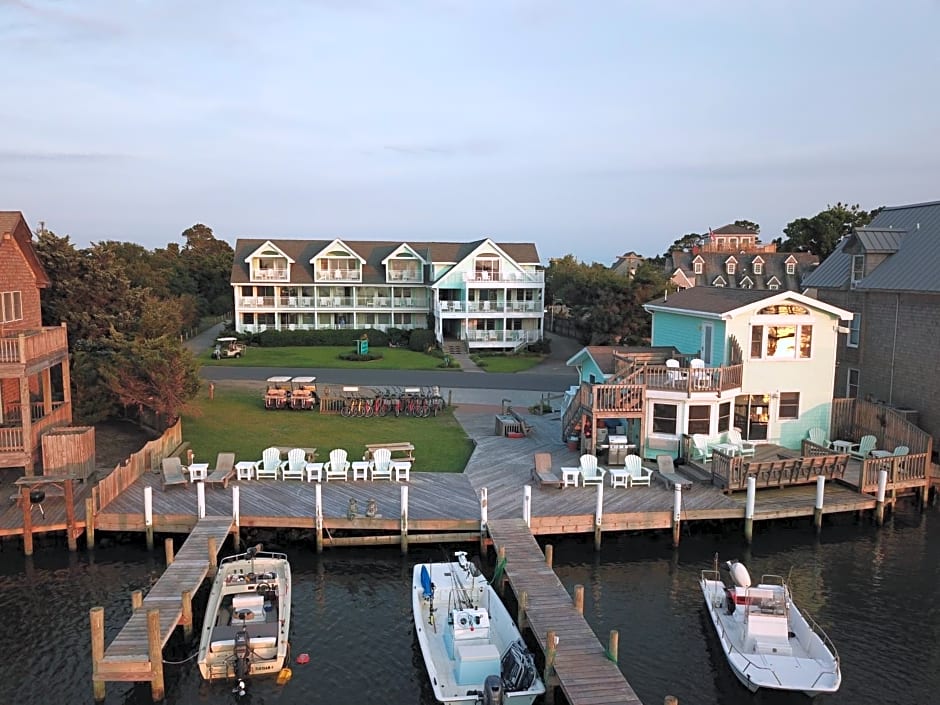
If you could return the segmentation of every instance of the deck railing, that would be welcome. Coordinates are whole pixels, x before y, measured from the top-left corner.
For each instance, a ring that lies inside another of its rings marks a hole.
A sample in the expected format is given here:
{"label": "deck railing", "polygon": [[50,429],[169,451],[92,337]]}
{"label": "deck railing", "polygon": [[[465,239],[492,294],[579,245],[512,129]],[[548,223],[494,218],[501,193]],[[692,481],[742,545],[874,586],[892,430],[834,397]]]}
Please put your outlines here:
{"label": "deck railing", "polygon": [[923,453],[900,456],[890,456],[879,458],[868,458],[861,463],[860,486],[860,492],[872,494],[877,492],[879,475],[882,470],[887,470],[887,491],[924,486],[930,464],[929,456]]}
{"label": "deck railing", "polygon": [[53,353],[61,352],[67,350],[67,332],[65,326],[58,326],[7,334],[0,338],[0,363],[19,363],[24,364],[31,360],[37,359]]}
{"label": "deck railing", "polygon": [[[0,427],[0,452],[9,453],[17,453],[28,452],[40,447],[41,436],[51,429],[68,424],[71,420],[71,404],[59,401],[52,404],[53,408],[49,413],[45,413],[41,404],[32,406],[37,407],[43,412],[32,417],[30,446],[26,447],[22,425]],[[17,419],[18,424],[22,419]]]}
{"label": "deck railing", "polygon": [[757,488],[773,488],[816,483],[816,476],[823,475],[829,480],[844,478],[849,456],[840,454],[794,457],[781,457],[777,460],[757,461],[740,456],[730,456],[713,449],[711,467],[713,483],[721,487],[727,493],[746,490],[748,477],[755,477]]}
{"label": "deck railing", "polygon": [[149,441],[138,451],[132,454],[115,468],[108,476],[100,480],[95,490],[95,512],[100,511],[135,482],[146,472],[160,469],[162,460],[182,443],[182,423],[179,419],[176,424],[167,429],[160,438]]}

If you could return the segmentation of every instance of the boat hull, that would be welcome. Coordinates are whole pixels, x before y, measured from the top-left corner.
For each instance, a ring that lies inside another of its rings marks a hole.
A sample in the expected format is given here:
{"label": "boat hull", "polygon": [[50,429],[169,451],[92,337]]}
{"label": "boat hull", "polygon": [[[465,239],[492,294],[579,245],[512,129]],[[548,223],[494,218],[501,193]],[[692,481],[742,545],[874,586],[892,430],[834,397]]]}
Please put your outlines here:
{"label": "boat hull", "polygon": [[[505,607],[484,577],[476,572],[468,562],[450,562],[415,565],[412,588],[413,610],[416,633],[436,701],[447,704],[479,702],[488,675],[500,678],[504,702],[516,705],[530,705],[545,689],[515,624]],[[431,584],[435,585],[430,598],[426,594]]]}
{"label": "boat hull", "polygon": [[242,678],[280,673],[288,656],[291,603],[291,571],[286,555],[271,553],[257,553],[252,559],[245,554],[225,559],[221,562],[209,596],[200,639],[198,663],[202,677],[207,680]]}
{"label": "boat hull", "polygon": [[[838,690],[842,682],[839,660],[791,601],[786,586],[759,585],[752,589],[740,588],[729,590],[719,578],[707,579],[704,573],[700,583],[707,611],[731,670],[741,683],[752,692],[762,689],[801,692],[810,697]],[[773,600],[774,590],[779,587],[777,612],[766,606],[762,609],[759,599],[750,595],[768,596],[767,601]]]}

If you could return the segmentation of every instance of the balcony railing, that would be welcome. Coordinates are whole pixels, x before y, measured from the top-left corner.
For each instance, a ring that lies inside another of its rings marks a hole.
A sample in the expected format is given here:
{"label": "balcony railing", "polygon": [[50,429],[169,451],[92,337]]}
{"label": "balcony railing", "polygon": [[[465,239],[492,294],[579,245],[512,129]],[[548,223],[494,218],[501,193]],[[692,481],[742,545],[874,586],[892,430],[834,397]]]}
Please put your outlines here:
{"label": "balcony railing", "polygon": [[0,363],[18,363],[23,364],[56,353],[67,351],[67,332],[65,326],[58,326],[14,333],[0,338]]}
{"label": "balcony railing", "polygon": [[535,342],[538,338],[539,332],[536,330],[477,330],[473,331],[466,331],[462,336],[465,341],[472,343],[483,343],[516,344],[522,342]]}
{"label": "balcony railing", "polygon": [[0,452],[28,452],[38,447],[42,434],[56,427],[66,425],[71,422],[71,404],[64,402],[53,402],[53,407],[49,414],[44,414],[43,404],[33,405],[34,414],[38,405],[40,414],[32,419],[31,430],[31,444],[29,448],[24,445],[24,435],[22,425],[0,426]]}
{"label": "balcony railing", "polygon": [[387,273],[387,282],[415,283],[419,283],[423,282],[422,272],[417,270],[389,270]]}
{"label": "balcony railing", "polygon": [[743,365],[697,368],[673,368],[657,365],[646,365],[636,369],[633,373],[626,377],[625,381],[644,385],[648,388],[663,391],[678,391],[687,393],[700,392],[717,392],[740,388],[742,383]]}
{"label": "balcony railing", "polygon": [[252,274],[251,277],[253,281],[288,281],[288,269],[284,268],[258,268],[252,270]]}
{"label": "balcony railing", "polygon": [[467,272],[463,273],[463,281],[470,283],[498,283],[502,284],[539,283],[544,282],[544,272],[540,271],[536,272],[489,272],[481,271],[479,272]]}
{"label": "balcony railing", "polygon": [[346,268],[333,268],[325,270],[316,270],[315,277],[317,282],[334,281],[343,281],[356,282],[361,281],[361,269],[357,268],[350,269]]}

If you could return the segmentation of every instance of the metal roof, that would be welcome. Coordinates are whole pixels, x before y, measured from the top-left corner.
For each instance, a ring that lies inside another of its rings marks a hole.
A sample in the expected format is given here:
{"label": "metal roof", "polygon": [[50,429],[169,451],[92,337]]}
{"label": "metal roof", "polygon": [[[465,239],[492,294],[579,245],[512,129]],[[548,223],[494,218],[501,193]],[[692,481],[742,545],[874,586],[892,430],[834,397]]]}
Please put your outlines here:
{"label": "metal roof", "polygon": [[867,228],[856,228],[854,235],[866,253],[895,253],[899,248],[901,242],[906,231],[902,230],[887,229]]}

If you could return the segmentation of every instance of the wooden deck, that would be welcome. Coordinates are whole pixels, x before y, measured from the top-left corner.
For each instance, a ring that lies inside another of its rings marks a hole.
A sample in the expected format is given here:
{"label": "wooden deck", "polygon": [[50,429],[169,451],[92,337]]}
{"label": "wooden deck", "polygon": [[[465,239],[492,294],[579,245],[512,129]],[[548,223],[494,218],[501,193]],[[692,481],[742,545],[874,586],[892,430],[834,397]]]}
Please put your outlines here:
{"label": "wooden deck", "polygon": [[526,621],[545,653],[547,635],[550,630],[559,638],[553,667],[558,683],[570,705],[637,705],[641,702],[617,665],[608,658],[605,649],[574,605],[572,599],[551,568],[546,564],[544,555],[525,523],[520,518],[490,521],[489,532],[496,548],[504,549],[507,558],[505,572],[517,596],[525,592],[528,598],[525,614]]}
{"label": "wooden deck", "polygon": [[184,590],[194,594],[208,574],[210,565],[208,550],[210,536],[214,538],[217,549],[221,548],[226,538],[233,528],[233,520],[228,517],[207,517],[198,522],[170,565],[144,598],[142,607],[135,610],[129,620],[105,651],[104,658],[95,665],[95,679],[102,681],[141,681],[150,680],[153,668],[149,657],[147,619],[148,610],[155,608],[160,610],[160,625],[161,647],[165,645],[183,615],[182,594]]}

